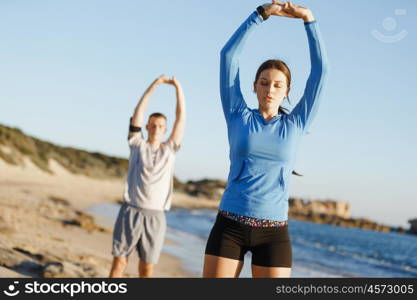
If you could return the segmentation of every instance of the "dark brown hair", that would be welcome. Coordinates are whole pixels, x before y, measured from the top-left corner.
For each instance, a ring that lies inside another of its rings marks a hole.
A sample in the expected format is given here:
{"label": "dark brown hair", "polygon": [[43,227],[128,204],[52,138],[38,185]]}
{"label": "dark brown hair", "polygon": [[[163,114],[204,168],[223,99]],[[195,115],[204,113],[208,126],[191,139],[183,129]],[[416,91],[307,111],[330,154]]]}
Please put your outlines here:
{"label": "dark brown hair", "polygon": [[167,121],[167,118],[164,114],[157,112],[153,113],[149,116],[148,123],[149,121],[152,117],[157,117],[158,119],[158,117],[166,119],[164,120]]}
{"label": "dark brown hair", "polygon": [[[262,63],[259,67],[256,73],[254,84],[255,86],[261,74],[264,70],[271,69],[276,69],[282,72],[285,76],[287,80],[287,88],[290,88],[291,84],[291,73],[286,63],[281,60],[275,59],[271,59]],[[280,106],[279,111],[279,113],[288,114],[288,111]]]}

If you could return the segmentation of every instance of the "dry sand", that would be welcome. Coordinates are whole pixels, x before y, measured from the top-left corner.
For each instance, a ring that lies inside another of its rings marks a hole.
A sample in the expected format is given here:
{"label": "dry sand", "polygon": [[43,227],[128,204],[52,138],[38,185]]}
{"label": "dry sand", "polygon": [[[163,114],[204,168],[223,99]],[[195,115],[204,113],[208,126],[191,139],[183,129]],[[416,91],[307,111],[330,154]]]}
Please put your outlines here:
{"label": "dry sand", "polygon": [[[73,175],[52,159],[49,164],[53,174],[44,173],[27,158],[24,166],[12,166],[0,160],[0,277],[36,277],[40,276],[59,277],[107,277],[111,264],[111,228],[98,227],[92,217],[82,212],[93,205],[106,202],[115,202],[120,200],[123,190],[123,180],[104,180],[94,179],[81,175]],[[155,269],[155,277],[192,277],[182,267],[178,259],[163,252],[161,258]],[[197,199],[181,193],[174,195],[173,206],[187,208],[217,208],[217,203],[209,200]],[[133,254],[129,260],[126,277],[137,277],[137,255]]]}

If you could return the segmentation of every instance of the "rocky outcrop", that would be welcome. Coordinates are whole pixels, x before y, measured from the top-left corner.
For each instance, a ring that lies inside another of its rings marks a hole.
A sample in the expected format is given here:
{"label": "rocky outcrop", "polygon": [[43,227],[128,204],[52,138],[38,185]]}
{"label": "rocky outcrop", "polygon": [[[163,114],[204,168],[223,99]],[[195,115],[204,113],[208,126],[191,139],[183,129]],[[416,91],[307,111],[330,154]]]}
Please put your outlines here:
{"label": "rocky outcrop", "polygon": [[335,225],[345,227],[351,227],[365,229],[383,232],[389,232],[393,231],[402,232],[406,231],[402,228],[395,228],[377,223],[371,220],[364,218],[352,218],[350,212],[350,208],[349,204],[342,202],[329,200],[321,201],[316,200],[312,201],[307,201],[300,199],[290,198],[289,203],[289,218],[323,224]]}
{"label": "rocky outcrop", "polygon": [[94,218],[90,215],[84,212],[77,210],[70,206],[69,201],[55,196],[50,196],[48,199],[43,201],[39,207],[40,214],[49,219],[54,219],[59,221],[65,226],[75,226],[79,227],[92,231],[109,232],[109,230],[100,226],[95,223]]}
{"label": "rocky outcrop", "polygon": [[329,200],[323,201],[316,201],[318,200],[310,201],[306,201],[302,199],[290,198],[289,201],[289,207],[290,213],[294,214],[311,215],[324,215],[337,217],[347,219],[351,218],[350,211],[350,207],[347,203]]}
{"label": "rocky outcrop", "polygon": [[[349,204],[344,202],[331,200],[315,200],[309,201],[298,198],[289,198],[289,218],[317,223],[348,227],[358,228],[383,232],[398,232],[403,233],[407,231],[404,228],[396,227],[395,228],[381,224],[365,218],[352,218]],[[226,186],[226,181],[205,179],[198,181],[190,181],[183,183],[174,177],[174,187],[176,191],[183,192],[196,198],[196,201],[204,199],[209,199],[215,201],[220,200]],[[417,233],[417,219],[410,220],[411,228],[408,232],[413,232]]]}
{"label": "rocky outcrop", "polygon": [[64,262],[48,262],[43,265],[42,272],[42,277],[47,278],[85,278],[98,277],[101,275],[106,274],[107,270],[102,268],[98,270],[99,267],[91,264],[86,263],[74,262],[62,261]]}
{"label": "rocky outcrop", "polygon": [[[65,230],[80,232],[90,235],[93,231],[104,232],[109,232],[109,230],[96,225],[93,217],[72,207],[69,201],[54,196],[47,198],[21,199],[19,206],[11,204],[6,200],[0,197],[0,266],[25,276],[34,277],[51,277],[55,278],[72,277],[106,277],[108,273],[107,262],[100,257],[79,252],[73,249],[71,243],[54,231]],[[31,230],[30,234],[26,233]]]}
{"label": "rocky outcrop", "polygon": [[55,257],[43,254],[38,254],[26,249],[14,247],[15,248],[8,247],[4,244],[0,244],[0,266],[3,266],[31,277],[58,278],[79,278],[100,277],[107,276],[107,270],[103,267],[101,267],[99,261],[93,264],[88,262],[72,261],[62,257]]}
{"label": "rocky outcrop", "polygon": [[81,211],[75,210],[72,217],[67,219],[63,219],[62,222],[64,225],[68,225],[81,227],[88,230],[88,231],[92,231],[109,232],[109,230],[96,224],[93,217],[92,216]]}
{"label": "rocky outcrop", "polygon": [[[317,223],[347,227],[351,227],[371,230],[385,232],[391,232],[393,231],[402,233],[407,231],[401,227],[393,228],[373,221],[365,218],[352,218],[349,204],[344,202],[331,200],[315,200],[309,201],[298,198],[289,198],[289,218]],[[209,199],[216,201],[220,200],[226,186],[226,182],[219,180],[213,180],[205,179],[198,181],[190,181],[183,183],[174,177],[174,187],[176,191],[183,192],[196,198],[196,200]],[[417,220],[409,220],[413,227],[409,231],[417,232]]]}
{"label": "rocky outcrop", "polygon": [[221,180],[216,180],[204,179],[197,181],[188,181],[186,184],[180,185],[177,182],[177,186],[181,188],[186,193],[192,196],[206,198],[214,200],[219,200],[221,197],[226,187],[226,182]]}
{"label": "rocky outcrop", "polygon": [[323,214],[308,214],[290,213],[289,216],[292,220],[293,219],[312,222],[322,224],[326,224],[345,227],[359,228],[364,229],[383,232],[390,232],[395,231],[400,232],[404,232],[404,229],[400,228],[392,228],[392,227],[377,223],[371,220],[364,218],[343,218],[335,216]]}
{"label": "rocky outcrop", "polygon": [[411,225],[410,226],[409,232],[412,234],[417,234],[417,218],[413,219],[412,219],[407,222]]}

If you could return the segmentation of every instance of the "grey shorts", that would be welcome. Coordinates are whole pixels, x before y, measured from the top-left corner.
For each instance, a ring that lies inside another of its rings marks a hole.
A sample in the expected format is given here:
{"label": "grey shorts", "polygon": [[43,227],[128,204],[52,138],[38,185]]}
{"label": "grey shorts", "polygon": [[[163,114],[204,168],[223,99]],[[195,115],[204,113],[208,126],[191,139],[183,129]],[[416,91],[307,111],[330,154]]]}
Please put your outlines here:
{"label": "grey shorts", "polygon": [[166,229],[166,222],[165,213],[162,211],[137,208],[124,203],[121,207],[114,227],[113,236],[113,241],[112,254],[116,257],[128,257],[135,248],[138,250],[139,258],[147,263],[153,264],[157,263],[163,246]]}

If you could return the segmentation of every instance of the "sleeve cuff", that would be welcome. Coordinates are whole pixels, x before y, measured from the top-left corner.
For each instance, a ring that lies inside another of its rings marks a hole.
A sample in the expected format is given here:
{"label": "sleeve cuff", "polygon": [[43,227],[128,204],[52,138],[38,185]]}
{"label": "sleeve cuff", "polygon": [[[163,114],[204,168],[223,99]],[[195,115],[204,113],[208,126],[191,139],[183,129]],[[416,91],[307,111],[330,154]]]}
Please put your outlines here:
{"label": "sleeve cuff", "polygon": [[317,22],[318,21],[314,20],[309,22],[304,22],[304,25],[309,25],[313,24]]}
{"label": "sleeve cuff", "polygon": [[167,145],[174,153],[179,151],[179,150],[181,146],[182,145],[177,145],[171,138],[169,141],[168,139]]}
{"label": "sleeve cuff", "polygon": [[134,134],[129,138],[128,136],[128,142],[129,146],[140,146],[141,142],[143,141],[143,137],[141,132],[139,133]]}
{"label": "sleeve cuff", "polygon": [[263,22],[264,21],[261,15],[255,10],[251,16],[252,18],[255,22],[255,23],[259,24]]}

